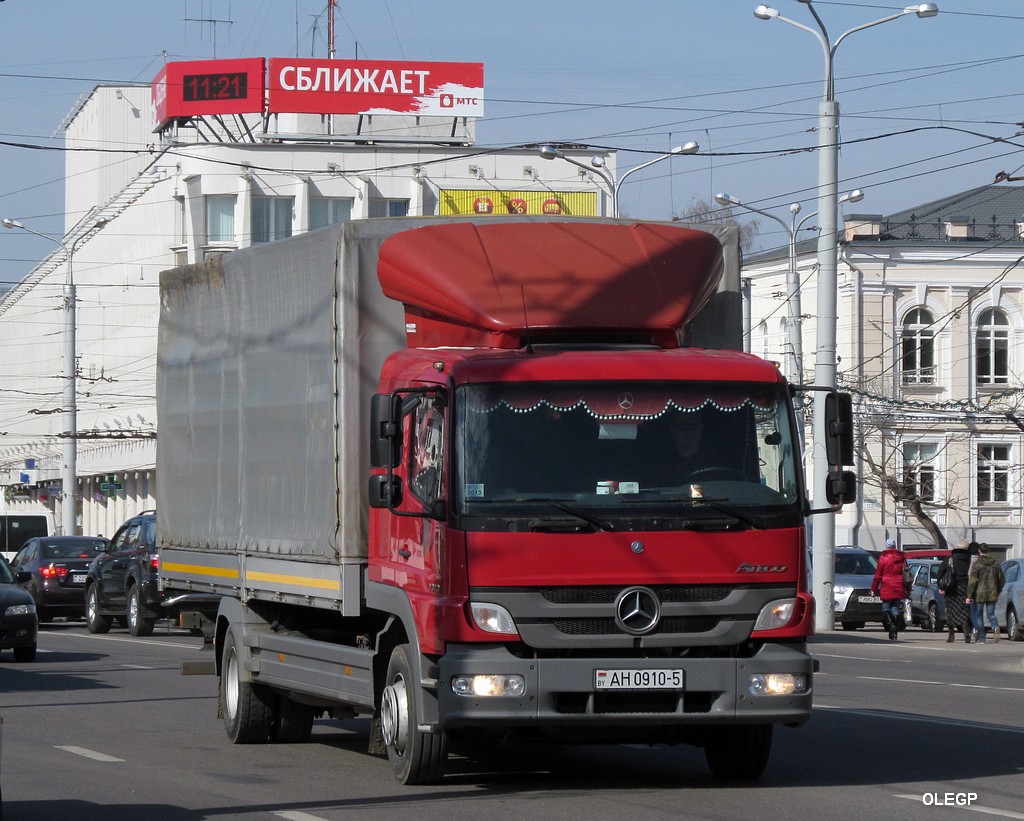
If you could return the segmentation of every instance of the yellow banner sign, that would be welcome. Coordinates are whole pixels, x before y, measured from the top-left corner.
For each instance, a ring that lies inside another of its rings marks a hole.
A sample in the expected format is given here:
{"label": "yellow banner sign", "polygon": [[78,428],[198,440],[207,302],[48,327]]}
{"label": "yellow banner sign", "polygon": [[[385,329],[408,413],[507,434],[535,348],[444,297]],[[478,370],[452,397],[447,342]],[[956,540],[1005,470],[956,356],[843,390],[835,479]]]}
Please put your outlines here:
{"label": "yellow banner sign", "polygon": [[439,194],[439,214],[444,215],[504,215],[597,216],[597,196],[596,192],[524,191],[486,189],[475,190],[463,189],[440,189]]}

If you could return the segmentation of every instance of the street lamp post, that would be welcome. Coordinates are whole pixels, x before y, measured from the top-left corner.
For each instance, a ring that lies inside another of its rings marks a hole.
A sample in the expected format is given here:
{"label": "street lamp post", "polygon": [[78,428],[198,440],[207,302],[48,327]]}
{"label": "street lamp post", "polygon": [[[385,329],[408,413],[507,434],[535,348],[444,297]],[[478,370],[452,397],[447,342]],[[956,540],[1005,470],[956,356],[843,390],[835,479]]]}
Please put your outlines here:
{"label": "street lamp post", "polygon": [[[787,376],[791,382],[798,383],[803,382],[802,327],[801,292],[798,271],[796,247],[798,233],[805,223],[817,215],[817,211],[811,212],[798,221],[797,216],[801,210],[800,203],[792,203],[789,207],[791,219],[788,224],[778,216],[744,203],[740,200],[725,193],[715,194],[715,199],[719,204],[735,206],[762,215],[779,223],[787,233],[788,241],[787,298],[787,335],[789,342],[791,356]],[[858,188],[839,197],[838,204],[846,202],[857,202],[863,199],[864,193]]]}
{"label": "street lamp post", "polygon": [[62,247],[67,259],[67,273],[63,291],[64,307],[63,405],[62,410],[63,437],[62,454],[62,534],[67,535],[76,535],[78,494],[77,487],[77,398],[76,289],[73,273],[73,256],[78,243],[84,238],[107,223],[107,219],[100,219],[86,231],[80,234],[68,245],[62,240],[32,229],[15,220],[5,218],[1,221],[5,228],[17,228],[51,241]]}
{"label": "street lamp post", "polygon": [[539,154],[542,158],[550,160],[560,158],[571,164],[589,172],[594,171],[601,177],[608,189],[612,213],[614,217],[619,217],[619,195],[621,187],[626,178],[634,173],[673,156],[694,154],[699,152],[699,145],[695,142],[691,141],[674,148],[668,153],[661,155],[628,170],[617,180],[607,170],[603,159],[599,156],[592,156],[590,166],[569,156],[553,145],[543,145],[539,147]]}
{"label": "street lamp post", "polygon": [[[839,45],[849,36],[859,31],[913,14],[920,18],[935,17],[939,12],[935,3],[923,3],[906,7],[903,11],[851,28],[831,43],[826,28],[811,0],[797,0],[807,6],[815,21],[817,29],[782,16],[778,10],[765,5],[757,6],[753,15],[764,20],[776,19],[809,33],[818,40],[823,50],[825,63],[824,89],[818,117],[818,193],[819,211],[817,317],[815,384],[828,388],[836,388],[838,237],[838,184],[839,108],[835,99],[834,78],[834,56]],[[833,512],[815,514],[812,523],[813,569],[813,592],[816,603],[816,630],[834,631],[833,599],[835,536],[835,517]],[[814,503],[816,508],[827,508],[825,489],[829,467],[826,452],[823,427],[825,392],[815,394],[815,428],[813,454]]]}
{"label": "street lamp post", "polygon": [[573,165],[588,172],[594,172],[598,174],[606,185],[613,217],[618,215],[617,192],[615,181],[611,174],[607,171],[603,158],[596,155],[591,158],[591,164],[588,165],[567,155],[554,145],[541,145],[538,150],[539,156],[544,159],[549,160],[560,158]]}

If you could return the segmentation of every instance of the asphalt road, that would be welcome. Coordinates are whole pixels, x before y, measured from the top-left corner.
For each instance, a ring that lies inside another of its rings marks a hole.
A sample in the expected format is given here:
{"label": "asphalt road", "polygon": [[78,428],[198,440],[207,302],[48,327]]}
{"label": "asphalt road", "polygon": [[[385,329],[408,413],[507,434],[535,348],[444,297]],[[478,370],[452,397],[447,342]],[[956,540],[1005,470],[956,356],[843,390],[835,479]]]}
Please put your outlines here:
{"label": "asphalt road", "polygon": [[0,714],[4,718],[2,780],[5,821],[186,821],[251,819],[301,821],[414,817],[421,819],[677,819],[800,818],[859,819],[1024,818],[1024,642],[966,646],[913,628],[891,643],[879,628],[817,636],[811,645],[822,666],[815,680],[816,710],[812,722],[800,729],[777,728],[771,762],[762,780],[748,785],[721,784],[711,779],[701,751],[685,747],[563,746],[517,750],[465,750],[453,758],[441,786],[405,788],[395,783],[385,760],[367,755],[368,721],[318,722],[309,744],[240,746],[229,745],[216,712],[216,680],[210,676],[181,676],[181,662],[203,658],[196,638],[166,626],[150,638],[136,639],[116,628],[107,636],[91,636],[81,623],[43,625],[36,663],[16,664],[10,652],[0,653]]}

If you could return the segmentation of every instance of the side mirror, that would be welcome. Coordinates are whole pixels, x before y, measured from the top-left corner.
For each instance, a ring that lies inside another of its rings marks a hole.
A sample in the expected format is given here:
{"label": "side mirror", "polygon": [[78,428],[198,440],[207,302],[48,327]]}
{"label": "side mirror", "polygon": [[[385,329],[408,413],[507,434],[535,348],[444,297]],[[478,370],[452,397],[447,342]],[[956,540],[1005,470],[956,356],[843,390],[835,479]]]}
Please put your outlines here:
{"label": "side mirror", "polygon": [[832,506],[839,507],[854,502],[857,496],[857,477],[853,471],[837,471],[829,474],[826,480],[825,491],[827,500]]}
{"label": "side mirror", "polygon": [[851,394],[828,392],[825,397],[825,438],[827,461],[832,466],[848,466],[854,464],[854,433],[852,402]]}
{"label": "side mirror", "polygon": [[402,412],[400,396],[392,394],[376,394],[371,398],[370,413],[370,465],[375,468],[397,468],[401,462],[402,443],[401,438],[401,426]]}
{"label": "side mirror", "polygon": [[369,477],[369,492],[368,503],[371,508],[394,508],[401,504],[403,496],[403,488],[401,480],[393,474],[377,474]]}

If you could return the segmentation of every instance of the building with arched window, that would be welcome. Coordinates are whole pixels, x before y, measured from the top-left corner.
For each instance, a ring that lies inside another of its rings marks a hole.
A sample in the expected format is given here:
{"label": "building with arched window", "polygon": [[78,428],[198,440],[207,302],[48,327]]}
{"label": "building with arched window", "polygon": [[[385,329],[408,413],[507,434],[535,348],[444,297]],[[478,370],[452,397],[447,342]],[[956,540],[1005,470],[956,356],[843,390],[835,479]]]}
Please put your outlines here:
{"label": "building with arched window", "polygon": [[[889,215],[848,214],[841,220],[838,277],[837,373],[840,386],[854,393],[858,442],[859,501],[837,516],[836,542],[879,548],[887,536],[897,536],[904,547],[932,547],[935,539],[914,511],[920,506],[950,543],[963,538],[988,543],[997,555],[1022,556],[1021,516],[1024,503],[1024,187],[992,184]],[[742,275],[750,281],[750,322],[755,330],[785,311],[788,248],[778,247],[747,258]],[[803,351],[815,350],[816,238],[797,243],[797,276],[802,285]],[[783,361],[785,339],[766,334],[764,354]],[[813,382],[813,356],[804,356],[804,382]]]}

